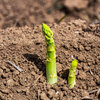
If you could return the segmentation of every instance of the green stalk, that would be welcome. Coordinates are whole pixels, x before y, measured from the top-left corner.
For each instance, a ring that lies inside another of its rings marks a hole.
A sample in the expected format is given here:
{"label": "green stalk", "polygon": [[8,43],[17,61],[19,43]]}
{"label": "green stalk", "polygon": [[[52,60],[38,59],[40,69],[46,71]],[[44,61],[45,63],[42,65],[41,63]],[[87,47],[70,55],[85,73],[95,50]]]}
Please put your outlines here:
{"label": "green stalk", "polygon": [[68,80],[69,88],[73,88],[76,83],[75,79],[76,81],[76,73],[77,65],[77,61],[78,60],[74,59],[71,64],[70,70],[69,71]]}
{"label": "green stalk", "polygon": [[45,24],[43,22],[42,26],[42,30],[45,37],[46,42],[47,46],[47,54],[46,67],[46,72],[47,82],[52,85],[53,84],[57,83],[57,77],[56,64],[56,54],[54,42],[53,37],[53,33],[49,27]]}

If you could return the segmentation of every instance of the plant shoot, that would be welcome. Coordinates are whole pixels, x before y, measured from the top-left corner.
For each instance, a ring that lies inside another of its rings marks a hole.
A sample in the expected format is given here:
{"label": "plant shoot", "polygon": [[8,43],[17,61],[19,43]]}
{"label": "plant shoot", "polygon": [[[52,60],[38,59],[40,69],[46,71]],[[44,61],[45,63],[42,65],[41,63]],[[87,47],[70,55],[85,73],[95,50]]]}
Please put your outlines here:
{"label": "plant shoot", "polygon": [[45,48],[47,48],[47,52],[46,57],[47,55],[46,62],[46,72],[47,82],[52,85],[53,84],[57,83],[57,77],[56,64],[56,54],[54,42],[53,37],[53,33],[49,27],[45,24],[43,22],[42,26],[42,30],[43,34],[45,37],[47,47]]}
{"label": "plant shoot", "polygon": [[73,88],[76,83],[75,79],[76,81],[76,73],[77,65],[77,61],[78,60],[74,59],[71,64],[70,70],[69,71],[68,80],[69,88]]}

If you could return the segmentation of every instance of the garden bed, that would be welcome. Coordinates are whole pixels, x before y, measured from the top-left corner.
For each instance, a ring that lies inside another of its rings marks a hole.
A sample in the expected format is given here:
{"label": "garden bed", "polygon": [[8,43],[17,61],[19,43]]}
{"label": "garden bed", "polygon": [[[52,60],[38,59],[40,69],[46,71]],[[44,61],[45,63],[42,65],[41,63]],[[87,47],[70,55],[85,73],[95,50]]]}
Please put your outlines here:
{"label": "garden bed", "polygon": [[[71,22],[67,23],[67,24],[63,22],[59,25],[55,24],[49,24],[49,25],[52,30],[54,34],[55,45],[56,47],[57,63],[58,83],[53,86],[50,86],[46,81],[46,75],[45,71],[46,67],[46,48],[45,39],[42,32],[41,25],[30,27],[27,26],[18,28],[14,27],[8,28],[4,30],[5,29],[0,29],[0,100],[91,100],[98,100],[100,97],[100,24],[93,24],[87,25],[85,21],[83,20],[72,20]],[[72,60],[75,58],[78,60],[77,74],[76,77],[76,84],[74,88],[69,90],[67,81],[69,68]],[[23,71],[21,73],[8,63],[7,62],[9,61],[20,67]]]}

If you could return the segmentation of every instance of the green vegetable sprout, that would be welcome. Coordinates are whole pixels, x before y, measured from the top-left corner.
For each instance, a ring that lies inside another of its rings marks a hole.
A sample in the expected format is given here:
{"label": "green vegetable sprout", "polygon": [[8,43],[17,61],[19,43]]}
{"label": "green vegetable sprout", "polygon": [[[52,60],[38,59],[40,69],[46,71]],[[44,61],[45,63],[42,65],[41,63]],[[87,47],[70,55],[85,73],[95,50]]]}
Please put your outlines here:
{"label": "green vegetable sprout", "polygon": [[47,82],[52,85],[56,83],[57,83],[57,77],[56,64],[56,54],[54,42],[53,37],[53,33],[49,27],[45,24],[43,22],[42,27],[43,34],[45,37],[47,48],[47,53],[46,66],[46,72]]}
{"label": "green vegetable sprout", "polygon": [[74,59],[71,64],[70,70],[69,71],[68,80],[69,88],[73,88],[76,83],[75,79],[76,81],[76,75],[77,63],[78,63],[76,59]]}

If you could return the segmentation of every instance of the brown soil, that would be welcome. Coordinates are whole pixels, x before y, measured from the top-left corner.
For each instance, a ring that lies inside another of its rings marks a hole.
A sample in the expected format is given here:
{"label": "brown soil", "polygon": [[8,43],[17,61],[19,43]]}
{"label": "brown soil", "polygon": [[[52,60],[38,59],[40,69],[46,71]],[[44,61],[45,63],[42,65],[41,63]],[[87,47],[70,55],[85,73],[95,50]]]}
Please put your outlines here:
{"label": "brown soil", "polygon": [[42,22],[51,23],[52,23],[56,22],[56,20],[61,18],[64,14],[64,13],[60,11],[55,9],[54,6],[56,0],[52,0],[52,3],[51,0],[0,0],[0,28],[5,28],[13,26],[17,26],[18,27],[27,25],[29,26],[33,26],[35,24],[41,24]]}
{"label": "brown soil", "polygon": [[[0,100],[92,100],[100,100],[100,0],[74,0],[73,2],[70,0],[0,0]],[[54,38],[56,47],[57,61],[58,83],[51,87],[46,81],[45,65],[46,63],[46,46],[44,37],[41,30],[41,23],[45,22],[50,25],[52,30],[54,33]],[[78,65],[76,79],[76,83],[75,88],[71,89],[68,88],[67,79],[71,61],[74,58],[78,59]],[[18,72],[14,67],[7,63],[7,61],[10,61],[21,68],[22,68],[23,72]],[[64,15],[67,15],[61,23],[57,25],[57,23]],[[79,19],[79,18],[83,20],[71,20],[74,19]]]}
{"label": "brown soil", "polygon": [[[5,30],[1,29],[0,32],[0,100],[99,100],[100,96],[100,91],[98,91],[99,88],[100,90],[100,24],[92,24],[88,26],[87,26],[85,21],[81,20],[73,20],[67,24],[65,23],[61,23],[60,25],[54,24],[50,24],[50,26],[54,34],[54,38],[56,47],[57,62],[58,82],[58,83],[53,86],[50,86],[46,81],[45,69],[46,57],[46,48],[45,39],[42,33],[41,29],[41,25],[32,27],[22,27],[18,28],[14,27],[5,29]],[[76,79],[76,84],[74,88],[69,90],[67,82],[68,72],[70,65],[71,62],[73,58],[79,59],[78,60],[78,65]],[[22,68],[23,72],[18,72],[15,68],[7,63],[7,61],[10,61],[21,68]],[[97,91],[93,91],[96,89]]]}
{"label": "brown soil", "polygon": [[56,23],[65,15],[67,15],[67,17],[62,21],[67,22],[68,22],[73,19],[80,19],[78,18],[85,20],[89,23],[100,23],[100,0],[74,0],[73,2],[70,0],[0,0],[0,28],[4,28],[16,26],[18,27],[27,25],[30,26],[34,26],[34,24],[41,24],[42,22],[51,23]]}

